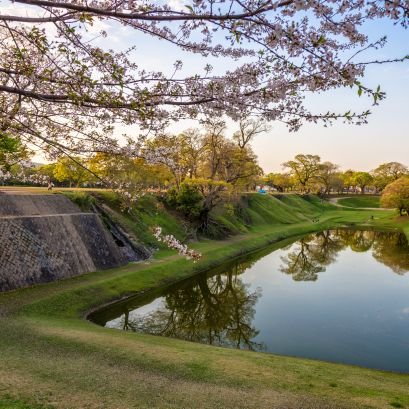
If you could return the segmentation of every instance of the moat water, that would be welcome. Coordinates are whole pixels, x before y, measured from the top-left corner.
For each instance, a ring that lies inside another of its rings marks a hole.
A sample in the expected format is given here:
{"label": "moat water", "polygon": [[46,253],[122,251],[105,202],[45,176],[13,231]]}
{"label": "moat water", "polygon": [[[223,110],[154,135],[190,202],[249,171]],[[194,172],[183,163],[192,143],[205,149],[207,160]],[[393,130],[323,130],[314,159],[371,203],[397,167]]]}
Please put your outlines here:
{"label": "moat water", "polygon": [[105,327],[146,333],[227,347],[253,350],[403,372],[409,372],[409,273],[409,245],[402,233],[347,230],[332,230],[309,235],[279,249],[267,249],[164,289],[118,303],[94,313],[89,319]]}

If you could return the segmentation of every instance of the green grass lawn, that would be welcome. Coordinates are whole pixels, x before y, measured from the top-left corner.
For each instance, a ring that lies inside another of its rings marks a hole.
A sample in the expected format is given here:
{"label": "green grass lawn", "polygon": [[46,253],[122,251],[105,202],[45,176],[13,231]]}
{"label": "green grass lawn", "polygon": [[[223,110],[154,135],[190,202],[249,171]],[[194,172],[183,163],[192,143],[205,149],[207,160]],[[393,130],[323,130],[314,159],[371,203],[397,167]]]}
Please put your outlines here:
{"label": "green grass lawn", "polygon": [[358,195],[354,197],[342,198],[338,200],[338,203],[343,206],[346,206],[354,208],[379,208],[380,206],[380,196],[368,196]]}
{"label": "green grass lawn", "polygon": [[[294,198],[287,198],[280,206],[280,214],[285,215],[287,206],[295,206],[297,217],[291,225],[277,222],[260,223],[249,228],[248,232],[222,241],[205,240],[195,243],[194,247],[203,253],[203,259],[197,265],[185,260],[168,250],[160,250],[152,260],[129,265],[115,269],[92,273],[62,281],[6,293],[0,295],[0,408],[42,409],[51,408],[279,408],[285,409],[378,408],[409,407],[409,375],[398,374],[318,361],[222,348],[136,333],[128,333],[99,327],[83,319],[87,313],[98,306],[113,300],[159,287],[207,269],[234,257],[267,245],[279,247],[281,240],[332,227],[349,226],[384,229],[401,229],[409,235],[409,218],[396,218],[394,212],[353,210],[300,202],[289,204]],[[267,212],[269,207],[256,196],[257,204]],[[311,222],[312,217],[320,219],[315,223]]]}

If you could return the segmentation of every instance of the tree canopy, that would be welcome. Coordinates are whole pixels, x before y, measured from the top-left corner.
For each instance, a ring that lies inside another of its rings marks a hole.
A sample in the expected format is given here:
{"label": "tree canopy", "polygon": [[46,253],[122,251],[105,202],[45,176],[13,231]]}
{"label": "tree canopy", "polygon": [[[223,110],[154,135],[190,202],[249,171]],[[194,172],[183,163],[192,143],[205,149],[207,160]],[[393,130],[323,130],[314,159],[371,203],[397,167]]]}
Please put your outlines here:
{"label": "tree canopy", "polygon": [[90,176],[84,162],[79,158],[75,158],[75,161],[70,158],[65,157],[58,160],[53,170],[54,177],[60,182],[67,181],[70,187],[74,184],[77,188],[85,181],[89,180]]}
{"label": "tree canopy", "polygon": [[371,174],[367,172],[360,171],[354,173],[352,179],[352,184],[359,187],[360,188],[362,195],[365,191],[365,188],[371,183],[373,182],[373,178]]}
{"label": "tree canopy", "polygon": [[398,162],[387,162],[389,163],[384,163],[380,165],[373,171],[374,183],[378,190],[382,190],[390,183],[409,173],[408,167]]}
{"label": "tree canopy", "polygon": [[317,155],[303,154],[299,154],[295,156],[294,160],[289,161],[282,164],[283,168],[289,168],[291,174],[301,186],[303,191],[307,190],[308,183],[318,175],[320,168],[320,164],[321,158]]}
{"label": "tree canopy", "polygon": [[385,207],[394,208],[398,209],[401,216],[405,212],[409,215],[409,177],[402,177],[387,185],[383,192],[381,199],[381,205]]}
{"label": "tree canopy", "polygon": [[10,172],[11,168],[15,165],[29,159],[32,153],[24,146],[19,138],[10,136],[4,133],[0,133],[0,171],[5,172]]}
{"label": "tree canopy", "polygon": [[150,163],[157,163],[166,167],[173,176],[173,189],[169,190],[167,196],[167,202],[172,206],[183,212],[190,220],[196,223],[201,231],[208,231],[212,222],[210,212],[222,200],[228,201],[228,196],[235,193],[254,188],[257,179],[263,174],[250,144],[250,140],[255,128],[241,130],[230,138],[226,137],[224,125],[217,122],[208,127],[204,133],[193,128],[178,135],[160,135],[152,140],[147,146],[144,155]]}

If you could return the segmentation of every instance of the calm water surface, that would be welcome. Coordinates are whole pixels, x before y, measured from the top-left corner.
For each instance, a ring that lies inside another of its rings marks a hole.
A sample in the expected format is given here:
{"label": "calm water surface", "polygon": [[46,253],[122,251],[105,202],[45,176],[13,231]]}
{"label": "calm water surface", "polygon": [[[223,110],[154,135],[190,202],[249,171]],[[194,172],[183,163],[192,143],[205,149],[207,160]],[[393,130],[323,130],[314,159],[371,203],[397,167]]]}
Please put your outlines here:
{"label": "calm water surface", "polygon": [[397,371],[409,372],[409,273],[409,247],[404,234],[340,230],[313,234],[275,251],[265,250],[244,260],[240,260],[155,293],[129,300],[99,311],[90,318],[95,322],[110,328],[143,332],[216,345],[339,362]]}

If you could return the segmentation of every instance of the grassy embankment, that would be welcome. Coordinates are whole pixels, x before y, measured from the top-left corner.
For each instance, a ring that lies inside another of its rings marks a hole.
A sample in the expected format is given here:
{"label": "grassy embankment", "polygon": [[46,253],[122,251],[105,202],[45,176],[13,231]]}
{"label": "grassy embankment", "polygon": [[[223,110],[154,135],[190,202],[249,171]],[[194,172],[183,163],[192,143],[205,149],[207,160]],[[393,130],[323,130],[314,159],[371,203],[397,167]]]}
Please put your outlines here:
{"label": "grassy embankment", "polygon": [[[251,224],[240,224],[231,212],[219,214],[244,232],[223,241],[203,240],[193,245],[204,254],[203,261],[193,264],[164,249],[157,252],[154,259],[112,270],[93,273],[67,280],[0,295],[0,408],[224,408],[370,408],[409,407],[409,376],[310,360],[220,348],[142,334],[127,333],[101,328],[84,320],[85,314],[91,309],[105,302],[183,278],[233,257],[269,244],[273,247],[282,239],[332,227],[348,225],[387,229],[402,228],[409,236],[409,220],[397,219],[393,212],[352,210],[332,206],[313,198],[307,200],[294,196],[287,196],[280,199],[253,194],[241,211]],[[161,221],[172,231],[173,216],[159,209],[137,214],[141,218],[136,222],[128,218],[128,227],[136,231],[141,225]],[[319,222],[312,223],[318,216]]]}
{"label": "grassy embankment", "polygon": [[358,195],[354,197],[342,198],[338,200],[339,205],[355,208],[379,208],[380,206],[380,196],[368,196]]}

